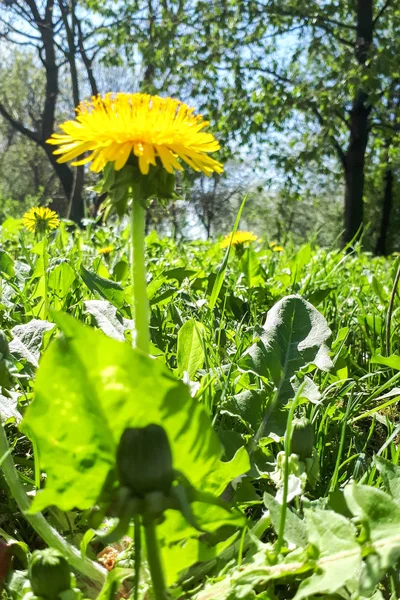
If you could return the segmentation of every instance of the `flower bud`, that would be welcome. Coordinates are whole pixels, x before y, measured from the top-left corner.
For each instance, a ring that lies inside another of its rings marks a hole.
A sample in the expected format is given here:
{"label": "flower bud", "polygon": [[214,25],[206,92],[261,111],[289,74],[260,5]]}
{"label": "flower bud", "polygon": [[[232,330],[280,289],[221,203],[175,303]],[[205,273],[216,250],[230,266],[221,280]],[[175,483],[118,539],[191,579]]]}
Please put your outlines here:
{"label": "flower bud", "polygon": [[291,453],[298,455],[301,460],[304,460],[311,457],[315,440],[313,428],[310,420],[305,417],[302,417],[297,419],[293,419],[292,424]]}
{"label": "flower bud", "polygon": [[32,555],[29,566],[29,578],[31,583],[31,587],[34,594],[46,600],[56,600],[61,592],[70,589],[71,585],[71,576],[69,564],[61,553],[51,547],[41,551],[35,551]]}
{"label": "flower bud", "polygon": [[143,498],[147,493],[160,491],[168,495],[174,478],[174,473],[172,463],[172,455],[167,435],[162,427],[152,424],[143,428],[129,428],[124,431],[117,450],[117,465],[119,480],[121,485],[129,488],[133,495]]}

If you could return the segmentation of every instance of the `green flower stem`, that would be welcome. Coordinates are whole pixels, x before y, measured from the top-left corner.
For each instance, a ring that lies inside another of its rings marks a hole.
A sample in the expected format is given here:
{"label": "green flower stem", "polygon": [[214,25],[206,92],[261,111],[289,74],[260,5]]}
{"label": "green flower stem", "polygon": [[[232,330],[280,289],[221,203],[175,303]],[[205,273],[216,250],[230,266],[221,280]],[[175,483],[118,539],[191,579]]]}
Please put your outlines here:
{"label": "green flower stem", "polygon": [[157,537],[156,532],[156,526],[153,520],[149,523],[144,525],[147,554],[147,559],[150,571],[153,589],[154,600],[168,600],[169,597],[165,581]]}
{"label": "green flower stem", "polygon": [[149,354],[149,346],[150,342],[149,331],[149,309],[146,288],[145,247],[145,209],[138,198],[134,197],[132,201],[132,205],[131,214],[132,218],[131,227],[131,264],[132,290],[133,288],[132,301],[136,334],[136,347],[143,351],[144,353]]}
{"label": "green flower stem", "polygon": [[48,280],[48,275],[47,270],[48,266],[47,245],[47,236],[44,234],[43,241],[42,251],[43,263],[44,288],[44,312],[45,310],[44,318],[47,319],[49,312],[49,303]]}
{"label": "green flower stem", "polygon": [[139,600],[140,569],[141,571],[141,528],[140,517],[136,515],[134,518],[134,549],[135,553],[134,560],[134,567],[135,571],[134,578],[134,600]]}
{"label": "green flower stem", "polygon": [[23,485],[20,480],[19,476],[12,459],[5,431],[3,426],[0,422],[0,464],[7,484],[21,512],[36,532],[43,540],[47,545],[60,551],[68,561],[71,567],[89,579],[101,585],[105,583],[106,571],[99,565],[87,558],[83,558],[78,550],[67,542],[54,528],[49,525],[44,517],[41,513],[33,514],[29,514],[30,502]]}
{"label": "green flower stem", "polygon": [[295,410],[302,393],[305,386],[304,380],[299,387],[293,400],[290,409],[288,417],[284,443],[285,456],[284,465],[284,470],[283,493],[280,517],[278,536],[276,547],[276,553],[279,554],[282,548],[284,540],[285,526],[287,510],[288,485],[289,475],[289,462],[291,442],[292,432],[292,423]]}

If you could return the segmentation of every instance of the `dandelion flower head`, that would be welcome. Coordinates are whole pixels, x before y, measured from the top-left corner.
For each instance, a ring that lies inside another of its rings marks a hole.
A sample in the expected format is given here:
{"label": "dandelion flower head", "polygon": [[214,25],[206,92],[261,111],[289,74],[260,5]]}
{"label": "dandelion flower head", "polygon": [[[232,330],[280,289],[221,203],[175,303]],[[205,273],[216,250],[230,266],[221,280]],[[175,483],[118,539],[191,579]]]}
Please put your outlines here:
{"label": "dandelion flower head", "polygon": [[98,249],[97,252],[98,255],[108,255],[114,251],[114,246],[110,245]]}
{"label": "dandelion flower head", "polygon": [[212,134],[204,131],[208,123],[199,115],[194,115],[194,109],[176,99],[153,96],[147,94],[109,93],[103,97],[95,96],[89,101],[82,102],[76,110],[76,119],[65,122],[61,126],[63,134],[54,133],[46,142],[59,146],[53,153],[60,156],[58,163],[68,162],[88,152],[90,154],[71,164],[76,165],[91,163],[90,169],[97,173],[103,170],[107,163],[114,163],[114,168],[117,172],[124,167],[132,154],[137,157],[141,173],[147,175],[151,165],[157,166],[157,157],[166,171],[172,173],[176,170],[183,170],[180,160],[186,163],[195,170],[209,176],[214,172],[220,173],[224,170],[221,164],[208,155],[220,149],[219,143]]}
{"label": "dandelion flower head", "polygon": [[58,227],[59,223],[59,219],[56,212],[46,207],[33,207],[23,215],[23,226],[29,231],[35,233],[45,233]]}
{"label": "dandelion flower head", "polygon": [[[258,239],[253,233],[246,231],[236,231],[235,234],[228,234],[221,243],[221,247],[224,248],[228,247],[231,242],[231,246],[237,246],[241,245],[245,243],[249,243]],[[232,237],[232,242],[231,240]]]}

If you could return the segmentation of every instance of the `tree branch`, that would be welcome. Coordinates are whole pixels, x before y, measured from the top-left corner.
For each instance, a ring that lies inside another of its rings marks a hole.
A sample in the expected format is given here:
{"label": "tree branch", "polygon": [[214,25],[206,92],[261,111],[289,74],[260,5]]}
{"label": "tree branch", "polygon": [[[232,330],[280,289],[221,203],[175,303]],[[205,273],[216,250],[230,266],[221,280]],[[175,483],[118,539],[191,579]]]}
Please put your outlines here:
{"label": "tree branch", "polygon": [[378,12],[376,16],[373,21],[373,27],[375,30],[375,27],[378,21],[386,10],[390,5],[392,2],[392,0],[386,0],[385,4],[383,6]]}
{"label": "tree branch", "polygon": [[14,129],[31,140],[40,145],[42,145],[42,142],[38,135],[33,131],[27,128],[21,123],[12,117],[12,116],[0,101],[0,114],[11,124]]}

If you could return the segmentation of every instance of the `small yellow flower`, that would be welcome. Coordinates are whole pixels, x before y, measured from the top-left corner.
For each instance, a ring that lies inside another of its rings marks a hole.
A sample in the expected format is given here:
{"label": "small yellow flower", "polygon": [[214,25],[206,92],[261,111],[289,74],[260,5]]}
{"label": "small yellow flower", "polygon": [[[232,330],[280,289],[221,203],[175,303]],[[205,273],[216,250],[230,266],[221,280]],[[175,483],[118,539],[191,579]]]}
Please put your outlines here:
{"label": "small yellow flower", "polygon": [[284,248],[282,246],[276,245],[272,247],[272,251],[275,252],[284,252]]}
{"label": "small yellow flower", "polygon": [[194,109],[176,99],[153,96],[147,94],[109,93],[103,97],[98,96],[81,103],[76,110],[77,115],[75,120],[66,122],[61,125],[64,134],[54,133],[46,142],[60,147],[53,152],[60,156],[58,163],[68,162],[88,152],[90,154],[72,165],[81,165],[91,163],[90,169],[97,173],[103,170],[107,163],[114,163],[114,168],[117,172],[123,168],[132,154],[137,157],[141,173],[147,175],[151,165],[157,166],[157,158],[167,172],[172,173],[176,170],[184,170],[178,158],[185,162],[195,170],[209,176],[214,172],[222,174],[223,166],[207,154],[219,150],[220,146],[212,134],[202,131],[209,123],[199,115],[194,115]]}
{"label": "small yellow flower", "polygon": [[269,243],[269,247],[272,248],[275,246],[279,245],[278,244],[276,241],[272,241]]}
{"label": "small yellow flower", "polygon": [[59,219],[56,212],[46,207],[33,207],[23,215],[23,226],[29,231],[35,233],[41,233],[43,234],[58,227],[59,223]]}
{"label": "small yellow flower", "polygon": [[[258,239],[253,233],[245,231],[238,231],[234,234],[228,234],[220,244],[221,248],[227,248],[231,242],[231,246],[237,246],[241,245],[245,243],[249,243]],[[232,242],[230,241],[232,237]]]}
{"label": "small yellow flower", "polygon": [[115,248],[111,245],[105,247],[97,249],[97,254],[100,255],[107,255],[113,252]]}

